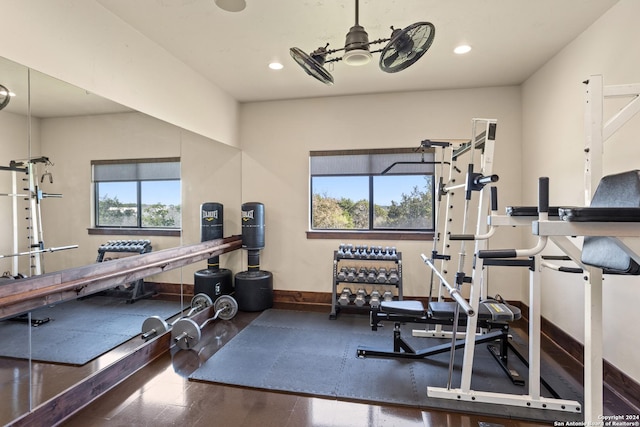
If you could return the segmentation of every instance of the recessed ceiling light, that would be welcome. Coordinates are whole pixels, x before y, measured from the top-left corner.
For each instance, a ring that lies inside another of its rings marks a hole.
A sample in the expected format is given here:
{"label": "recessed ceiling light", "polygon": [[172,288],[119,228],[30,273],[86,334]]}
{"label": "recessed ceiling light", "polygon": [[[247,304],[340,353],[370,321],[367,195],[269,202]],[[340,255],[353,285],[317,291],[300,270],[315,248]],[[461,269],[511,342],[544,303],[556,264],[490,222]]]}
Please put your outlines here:
{"label": "recessed ceiling light", "polygon": [[283,68],[283,64],[282,64],[278,62],[273,62],[269,64],[269,68],[273,70],[279,70]]}
{"label": "recessed ceiling light", "polygon": [[229,12],[239,12],[245,9],[246,5],[246,0],[215,0],[215,4],[222,9]]}
{"label": "recessed ceiling light", "polygon": [[471,51],[471,46],[467,45],[459,45],[454,49],[454,53],[459,54],[465,54]]}

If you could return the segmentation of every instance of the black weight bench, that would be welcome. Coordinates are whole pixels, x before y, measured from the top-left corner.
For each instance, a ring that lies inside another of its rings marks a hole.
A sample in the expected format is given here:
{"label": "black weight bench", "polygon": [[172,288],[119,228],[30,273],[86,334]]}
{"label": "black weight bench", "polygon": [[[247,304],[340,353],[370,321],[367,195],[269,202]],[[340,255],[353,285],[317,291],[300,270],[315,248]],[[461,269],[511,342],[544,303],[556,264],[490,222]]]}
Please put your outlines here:
{"label": "black weight bench", "polygon": [[[385,357],[415,359],[422,359],[449,351],[453,348],[451,343],[432,346],[421,350],[416,350],[402,338],[400,327],[401,323],[412,323],[446,325],[453,326],[457,302],[430,302],[426,310],[421,301],[409,300],[382,302],[378,308],[373,308],[370,313],[372,330],[376,331],[381,321],[394,321],[393,351],[377,349],[365,346],[359,346],[357,350],[357,357]],[[475,343],[492,343],[487,347],[495,359],[515,385],[524,385],[524,381],[519,373],[508,365],[508,348],[514,351],[518,358],[524,361],[523,357],[509,342],[509,328],[508,323],[521,318],[521,310],[515,306],[493,299],[480,302],[477,314],[478,318],[477,327],[490,332],[476,336]],[[467,317],[463,310],[459,310],[458,324],[462,326],[466,325]],[[463,348],[466,340],[460,339],[455,342],[455,349]]]}

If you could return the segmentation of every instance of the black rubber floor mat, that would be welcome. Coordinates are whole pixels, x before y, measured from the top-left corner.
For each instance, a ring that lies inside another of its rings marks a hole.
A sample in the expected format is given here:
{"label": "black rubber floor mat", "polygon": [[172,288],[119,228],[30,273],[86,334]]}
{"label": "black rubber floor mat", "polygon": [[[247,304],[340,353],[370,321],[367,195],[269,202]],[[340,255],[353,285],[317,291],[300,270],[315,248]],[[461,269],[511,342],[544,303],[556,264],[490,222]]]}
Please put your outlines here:
{"label": "black rubber floor mat", "polygon": [[[370,329],[368,316],[342,314],[335,320],[329,320],[327,314],[279,310],[267,310],[216,353],[189,377],[194,380],[345,400],[404,405],[422,408],[491,415],[538,421],[582,420],[581,414],[431,398],[427,397],[427,386],[447,387],[449,352],[426,359],[416,360],[390,358],[357,358],[356,351],[359,344],[391,351],[393,347],[393,322],[387,322],[384,327],[375,332]],[[485,344],[478,344],[475,352],[472,390],[520,394],[526,394],[526,388],[512,384],[490,354]],[[561,398],[582,402],[582,389],[572,381],[557,381],[567,375],[543,364],[542,374],[555,379],[553,386]],[[417,349],[449,341],[411,337],[411,330],[421,325],[403,325],[403,337]],[[455,357],[454,388],[459,386],[463,350],[457,350]],[[513,355],[509,360],[525,379],[528,374],[525,366]]]}
{"label": "black rubber floor mat", "polygon": [[180,312],[180,306],[178,302],[149,299],[139,300],[132,304],[127,304],[123,298],[97,296],[85,299],[67,302],[34,310],[31,315],[32,319],[47,318],[51,320],[36,327],[31,327],[26,323],[10,320],[0,321],[0,334],[2,341],[0,348],[0,356],[27,359],[31,356],[32,360],[45,362],[83,365],[137,335],[141,332],[142,324],[147,317],[155,315],[167,319]]}

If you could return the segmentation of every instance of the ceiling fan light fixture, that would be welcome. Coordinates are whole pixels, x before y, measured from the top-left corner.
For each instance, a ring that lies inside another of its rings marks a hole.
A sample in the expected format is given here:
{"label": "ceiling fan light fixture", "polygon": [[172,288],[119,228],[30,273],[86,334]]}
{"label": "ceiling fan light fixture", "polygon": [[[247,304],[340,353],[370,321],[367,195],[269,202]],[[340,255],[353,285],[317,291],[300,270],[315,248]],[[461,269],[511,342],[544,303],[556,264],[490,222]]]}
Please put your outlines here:
{"label": "ceiling fan light fixture", "polygon": [[[355,25],[351,27],[346,35],[344,48],[327,50],[329,43],[313,52],[309,55],[297,47],[290,48],[290,53],[293,59],[310,75],[325,84],[333,84],[333,76],[324,68],[324,64],[343,60],[347,65],[360,66],[367,64],[372,60],[372,53],[380,53],[379,67],[385,73],[395,73],[401,71],[412,65],[423,56],[430,47],[435,37],[435,26],[428,22],[416,22],[403,29],[395,29],[391,27],[392,33],[390,38],[376,40],[369,42],[368,34],[358,22],[359,16],[359,1],[355,0]],[[371,51],[370,46],[380,43],[387,43],[383,49]],[[345,51],[342,57],[327,57],[341,51]]]}
{"label": "ceiling fan light fixture", "polygon": [[347,65],[354,66],[360,66],[368,64],[371,60],[372,56],[371,52],[367,49],[354,49],[346,52],[343,56],[343,60]]}
{"label": "ceiling fan light fixture", "polygon": [[345,47],[345,52],[342,59],[347,65],[356,66],[361,66],[370,62],[372,58],[372,54],[369,50],[369,44],[368,35],[363,26],[357,25],[353,25],[350,29],[346,36]]}

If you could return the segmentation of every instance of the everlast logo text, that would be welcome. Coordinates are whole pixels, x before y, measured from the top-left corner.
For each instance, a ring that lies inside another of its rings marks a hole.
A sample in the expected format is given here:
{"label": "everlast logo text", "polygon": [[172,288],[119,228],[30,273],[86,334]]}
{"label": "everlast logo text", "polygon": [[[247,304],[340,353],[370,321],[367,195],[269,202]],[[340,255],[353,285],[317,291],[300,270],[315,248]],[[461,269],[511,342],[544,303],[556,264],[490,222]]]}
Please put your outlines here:
{"label": "everlast logo text", "polygon": [[211,221],[215,219],[218,219],[218,210],[211,211],[207,211],[203,210],[202,213],[202,218],[207,221]]}
{"label": "everlast logo text", "polygon": [[243,211],[241,212],[241,216],[243,221],[253,220],[254,218],[254,210],[249,210],[251,211]]}

